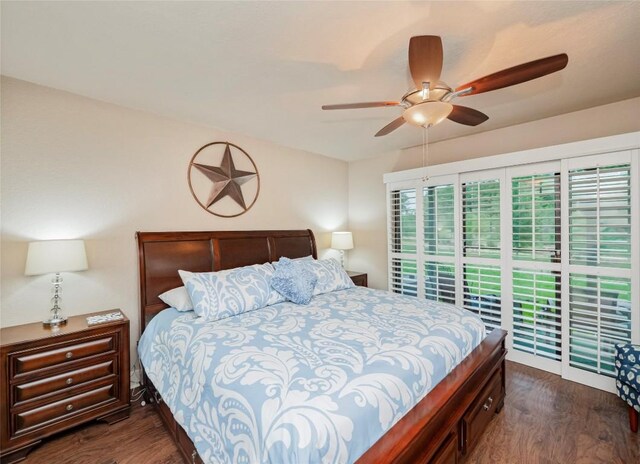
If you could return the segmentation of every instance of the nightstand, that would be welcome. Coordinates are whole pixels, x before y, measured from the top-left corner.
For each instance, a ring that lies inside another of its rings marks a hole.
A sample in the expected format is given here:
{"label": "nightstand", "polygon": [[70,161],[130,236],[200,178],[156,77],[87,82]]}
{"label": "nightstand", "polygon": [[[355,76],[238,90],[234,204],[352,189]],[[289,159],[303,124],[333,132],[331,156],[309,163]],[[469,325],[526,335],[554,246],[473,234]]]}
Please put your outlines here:
{"label": "nightstand", "polygon": [[367,273],[365,273],[354,271],[347,271],[347,273],[352,280],[356,286],[360,286],[367,287],[368,283]]}
{"label": "nightstand", "polygon": [[130,411],[129,346],[129,319],[89,326],[85,317],[117,311],[117,309],[68,318],[68,322],[57,330],[45,327],[40,322],[0,329],[0,352],[2,364],[2,374],[0,382],[0,459],[2,464],[11,463],[25,458],[28,452],[45,438],[59,432],[96,419],[104,420],[111,423],[127,418]]}

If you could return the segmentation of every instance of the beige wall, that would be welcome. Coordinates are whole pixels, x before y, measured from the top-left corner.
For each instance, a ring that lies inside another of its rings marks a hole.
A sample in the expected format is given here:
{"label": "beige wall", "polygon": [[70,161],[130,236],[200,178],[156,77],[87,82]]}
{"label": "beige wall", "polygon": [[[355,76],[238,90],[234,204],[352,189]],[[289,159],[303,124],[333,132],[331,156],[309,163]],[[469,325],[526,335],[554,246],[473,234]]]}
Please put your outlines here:
{"label": "beige wall", "polygon": [[[330,231],[347,227],[348,164],[341,161],[210,128],[188,124],[8,78],[2,77],[1,173],[2,269],[0,322],[5,326],[40,320],[48,316],[51,276],[27,277],[23,276],[28,240],[86,238],[90,271],[64,275],[64,308],[68,315],[120,307],[132,321],[132,341],[138,338],[138,288],[135,231],[312,228],[324,255],[337,253],[326,250],[330,242]],[[206,143],[219,140],[233,142],[244,148],[255,160],[261,175],[261,195],[251,210],[238,218],[222,219],[206,213],[192,198],[186,180],[186,168],[195,150]]]}
{"label": "beige wall", "polygon": [[[631,132],[640,130],[640,97],[611,104],[523,124],[431,144],[429,150],[429,165],[437,164],[548,146]],[[420,167],[422,160],[422,152],[420,146],[415,148],[387,153],[377,158],[358,161],[349,163],[349,227],[354,232],[355,249],[349,253],[350,268],[368,272],[370,287],[387,289],[386,207],[385,190],[382,174]]]}
{"label": "beige wall", "polygon": [[[29,277],[23,276],[27,241],[60,238],[86,238],[90,271],[65,275],[64,307],[68,315],[119,307],[132,319],[132,340],[137,339],[138,287],[135,230],[194,230],[283,228],[313,228],[323,255],[336,255],[328,249],[331,230],[348,228],[354,232],[355,248],[348,253],[350,269],[368,272],[371,287],[387,287],[386,218],[383,174],[420,166],[421,148],[396,151],[375,158],[349,163],[276,145],[245,136],[176,121],[12,79],[2,77],[1,214],[2,222],[0,324],[11,325],[40,320],[48,314],[49,276]],[[430,145],[431,165],[640,130],[640,97],[617,103]],[[186,182],[186,166],[195,149],[214,140],[229,140],[247,149],[260,169],[262,188],[257,204],[246,214],[234,219],[223,219],[207,214],[193,201]]]}

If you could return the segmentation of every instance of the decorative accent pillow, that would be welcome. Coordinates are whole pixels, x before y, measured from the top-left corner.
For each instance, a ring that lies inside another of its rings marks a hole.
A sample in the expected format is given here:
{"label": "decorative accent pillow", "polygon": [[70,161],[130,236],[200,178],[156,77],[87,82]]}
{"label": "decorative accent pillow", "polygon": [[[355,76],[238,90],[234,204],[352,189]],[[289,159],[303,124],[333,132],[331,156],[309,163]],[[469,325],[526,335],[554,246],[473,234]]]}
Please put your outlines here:
{"label": "decorative accent pillow", "polygon": [[293,260],[283,257],[279,261],[274,274],[271,280],[271,286],[280,294],[288,300],[297,304],[307,305],[313,296],[314,288],[317,281],[316,275],[311,271],[299,260]]}
{"label": "decorative accent pillow", "polygon": [[313,294],[318,295],[330,292],[354,287],[356,286],[337,260],[331,258],[324,260],[301,261],[307,269],[311,270],[317,277],[317,282]]}
{"label": "decorative accent pillow", "polygon": [[283,297],[271,288],[271,279],[275,271],[273,266],[269,262],[261,265],[254,265],[215,272],[203,273],[193,273],[186,271],[178,271],[192,302],[196,315],[212,321],[222,319],[284,301]]}
{"label": "decorative accent pillow", "polygon": [[158,296],[162,301],[171,307],[183,312],[190,311],[194,309],[190,298],[185,287],[181,286],[165,292]]}

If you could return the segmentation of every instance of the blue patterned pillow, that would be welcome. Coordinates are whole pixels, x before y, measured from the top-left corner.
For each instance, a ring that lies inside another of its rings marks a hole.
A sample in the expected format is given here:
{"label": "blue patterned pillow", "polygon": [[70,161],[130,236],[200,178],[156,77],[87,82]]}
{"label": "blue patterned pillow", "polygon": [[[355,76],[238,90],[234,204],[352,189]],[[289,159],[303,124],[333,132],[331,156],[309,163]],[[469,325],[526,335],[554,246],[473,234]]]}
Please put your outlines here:
{"label": "blue patterned pillow", "polygon": [[302,261],[305,267],[313,272],[317,278],[317,283],[314,289],[314,295],[318,295],[330,292],[354,287],[356,286],[337,260],[331,258],[324,260],[316,260]]}
{"label": "blue patterned pillow", "polygon": [[295,303],[304,305],[308,304],[313,296],[314,288],[317,281],[316,275],[312,272],[300,261],[296,261],[282,257],[276,265],[276,270],[271,280],[271,286],[286,299]]}
{"label": "blue patterned pillow", "polygon": [[274,267],[269,263],[259,265],[255,265],[209,273],[193,273],[186,271],[178,271],[190,297],[196,314],[208,320],[214,321],[257,309],[284,301],[283,297],[271,288],[271,282],[274,272]]}

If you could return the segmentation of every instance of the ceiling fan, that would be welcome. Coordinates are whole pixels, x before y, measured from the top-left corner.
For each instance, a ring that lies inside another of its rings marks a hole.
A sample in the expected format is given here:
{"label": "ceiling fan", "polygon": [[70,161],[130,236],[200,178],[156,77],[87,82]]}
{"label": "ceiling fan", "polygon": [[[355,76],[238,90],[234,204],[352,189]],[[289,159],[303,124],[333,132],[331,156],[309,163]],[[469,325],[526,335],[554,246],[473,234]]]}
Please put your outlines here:
{"label": "ceiling fan", "polygon": [[518,84],[556,72],[565,68],[568,62],[567,54],[560,54],[540,59],[502,70],[459,86],[453,89],[440,79],[443,62],[443,51],[441,38],[437,36],[424,35],[410,38],[408,55],[410,72],[416,88],[405,94],[400,101],[384,101],[328,105],[321,106],[323,110],[349,109],[396,106],[403,108],[403,114],[384,127],[374,135],[377,137],[386,135],[398,128],[406,122],[419,127],[429,127],[439,123],[446,118],[455,122],[470,126],[476,126],[487,120],[488,116],[477,110],[451,103],[455,98],[482,93]]}

